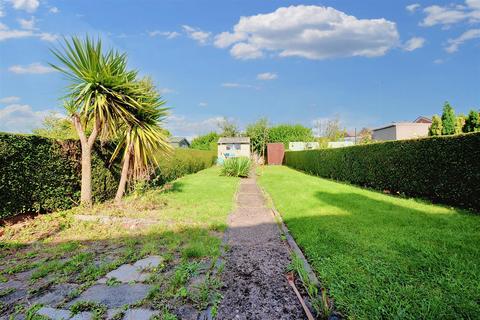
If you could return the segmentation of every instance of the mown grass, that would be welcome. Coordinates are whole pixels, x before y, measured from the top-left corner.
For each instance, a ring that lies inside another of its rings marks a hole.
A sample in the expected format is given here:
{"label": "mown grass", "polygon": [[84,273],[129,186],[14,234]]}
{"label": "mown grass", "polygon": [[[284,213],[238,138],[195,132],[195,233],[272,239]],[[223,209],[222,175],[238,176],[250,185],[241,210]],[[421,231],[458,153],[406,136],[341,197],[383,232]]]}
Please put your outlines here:
{"label": "mown grass", "polygon": [[480,216],[455,209],[430,204],[413,199],[405,199],[315,177],[284,167],[266,167],[260,171],[260,184],[269,194],[295,239],[304,251],[323,284],[328,288],[338,310],[351,319],[478,319],[480,314]]}
{"label": "mown grass", "polygon": [[[160,289],[141,305],[174,313],[175,308],[185,303],[197,305],[194,295],[196,291],[189,292],[182,282],[180,286],[174,278],[178,276],[177,271],[188,265],[212,265],[220,253],[221,233],[225,226],[227,216],[233,206],[233,198],[239,179],[219,176],[219,168],[212,168],[180,178],[167,188],[146,191],[145,193],[129,196],[121,207],[110,203],[100,204],[91,209],[79,208],[40,216],[22,223],[0,228],[0,256],[4,262],[0,267],[0,281],[5,282],[20,275],[29,285],[28,300],[32,300],[57,284],[66,283],[79,284],[78,288],[72,292],[68,299],[72,299],[108,272],[125,263],[130,263],[150,255],[158,255],[163,257],[163,264],[154,271],[148,282]],[[149,219],[148,225],[138,226],[117,220],[106,223],[94,221],[79,221],[74,218],[76,214]],[[19,313],[26,311],[26,307],[22,309],[19,305],[26,300],[15,303]],[[13,306],[3,306],[3,312],[12,312]],[[187,282],[188,278],[182,278],[183,282]]]}

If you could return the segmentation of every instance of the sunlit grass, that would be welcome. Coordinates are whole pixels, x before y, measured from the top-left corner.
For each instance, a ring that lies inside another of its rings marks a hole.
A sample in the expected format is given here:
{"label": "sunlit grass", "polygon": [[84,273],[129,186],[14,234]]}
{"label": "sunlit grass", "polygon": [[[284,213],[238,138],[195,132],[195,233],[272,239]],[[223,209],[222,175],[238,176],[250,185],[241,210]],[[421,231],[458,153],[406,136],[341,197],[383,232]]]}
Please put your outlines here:
{"label": "sunlit grass", "polygon": [[[234,203],[233,198],[238,185],[238,178],[220,177],[218,168],[212,168],[178,179],[168,189],[148,190],[145,194],[127,197],[125,203],[118,207],[108,203],[96,205],[93,209],[75,208],[66,211],[43,215],[19,224],[3,227],[0,234],[0,255],[5,262],[0,265],[0,281],[5,282],[13,276],[25,271],[32,270],[29,280],[31,294],[38,294],[54,285],[67,282],[81,284],[76,295],[110,271],[125,263],[130,263],[150,255],[158,255],[162,257],[165,265],[152,276],[152,284],[162,288],[165,278],[179,265],[195,263],[213,263],[220,252],[221,236],[226,224],[226,218],[233,208]],[[160,297],[156,296],[145,302],[146,306],[155,308],[168,306],[174,309],[176,303],[196,303],[185,296],[183,300],[177,300],[177,288],[166,290],[171,293],[165,296],[163,288]],[[148,219],[149,224],[139,227],[120,219],[104,223],[96,221],[78,221],[74,215],[112,216],[117,218]]]}
{"label": "sunlit grass", "polygon": [[339,310],[350,318],[359,319],[439,319],[476,318],[480,313],[480,216],[447,207],[434,205],[421,201],[396,197],[307,175],[285,167],[267,167],[261,171],[260,183],[270,195],[296,240],[303,249],[323,283],[327,287]]}

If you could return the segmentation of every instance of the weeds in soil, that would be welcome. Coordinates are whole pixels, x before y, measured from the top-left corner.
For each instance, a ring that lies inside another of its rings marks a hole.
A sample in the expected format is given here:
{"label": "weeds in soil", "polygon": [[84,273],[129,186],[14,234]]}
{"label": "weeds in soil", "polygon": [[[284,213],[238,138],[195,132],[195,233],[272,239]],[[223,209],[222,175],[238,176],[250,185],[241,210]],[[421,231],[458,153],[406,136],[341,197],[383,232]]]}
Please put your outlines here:
{"label": "weeds in soil", "polygon": [[104,305],[96,302],[86,301],[80,301],[70,306],[70,311],[75,315],[82,312],[92,312],[93,316],[93,320],[98,320],[103,319],[107,311],[107,306]]}
{"label": "weeds in soil", "polygon": [[291,262],[288,267],[288,271],[294,271],[298,276],[310,299],[311,304],[317,314],[321,316],[326,319],[331,313],[331,309],[326,291],[321,288],[321,294],[319,297],[319,289],[310,279],[307,272],[304,267],[302,259],[296,254],[292,252],[291,258]]}

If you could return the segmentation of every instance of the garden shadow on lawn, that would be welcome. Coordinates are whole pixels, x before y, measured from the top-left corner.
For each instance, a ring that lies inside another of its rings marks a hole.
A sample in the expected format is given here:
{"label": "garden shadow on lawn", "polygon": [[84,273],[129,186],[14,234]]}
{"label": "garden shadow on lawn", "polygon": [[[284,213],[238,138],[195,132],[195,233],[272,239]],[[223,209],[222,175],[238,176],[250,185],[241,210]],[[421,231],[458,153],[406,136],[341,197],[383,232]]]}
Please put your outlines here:
{"label": "garden shadow on lawn", "polygon": [[283,216],[285,222],[313,265],[322,282],[329,288],[339,310],[359,318],[389,318],[397,316],[401,318],[474,318],[480,314],[480,253],[478,245],[480,241],[480,217],[464,211],[459,214],[450,209],[415,201],[415,208],[409,207],[406,199],[378,194],[365,195],[353,192],[336,192],[314,191],[315,198],[305,210]]}

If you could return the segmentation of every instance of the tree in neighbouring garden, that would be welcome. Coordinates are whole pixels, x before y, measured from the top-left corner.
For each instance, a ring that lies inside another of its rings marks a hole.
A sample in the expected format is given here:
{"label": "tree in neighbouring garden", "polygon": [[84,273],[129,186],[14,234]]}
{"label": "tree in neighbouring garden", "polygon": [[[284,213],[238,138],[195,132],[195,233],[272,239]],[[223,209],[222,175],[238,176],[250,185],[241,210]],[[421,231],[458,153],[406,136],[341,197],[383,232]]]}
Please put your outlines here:
{"label": "tree in neighbouring garden", "polygon": [[461,114],[460,113],[457,117],[456,115],[455,124],[455,134],[461,134],[463,131],[464,126],[466,121],[466,119],[465,115]]}
{"label": "tree in neighbouring garden", "polygon": [[[79,139],[78,133],[74,127],[71,120],[67,118],[61,117],[54,113],[51,113],[43,119],[42,126],[39,128],[33,129],[32,132],[36,135],[42,136],[47,138],[64,140],[67,139]],[[89,135],[92,129],[91,126],[85,130]]]}
{"label": "tree in neighbouring garden", "polygon": [[438,136],[442,135],[442,120],[439,115],[434,115],[432,118],[432,123],[430,127],[429,128],[429,136]]}
{"label": "tree in neighbouring garden", "polygon": [[315,140],[311,129],[299,124],[295,125],[286,124],[282,124],[270,128],[268,142],[282,142],[288,149],[289,142],[311,142]]}
{"label": "tree in neighbouring garden", "polygon": [[480,132],[480,112],[475,110],[470,110],[469,114],[465,120],[465,124],[463,128],[463,132],[467,133],[470,132]]}
{"label": "tree in neighbouring garden", "polygon": [[191,145],[189,146],[193,149],[204,150],[216,150],[217,146],[218,139],[221,138],[219,134],[215,132],[210,132],[210,133],[203,135],[197,137],[193,139]]}
{"label": "tree in neighbouring garden", "polygon": [[372,142],[373,140],[373,133],[372,129],[368,128],[362,128],[358,135],[360,139],[359,143],[362,144],[367,144]]}
{"label": "tree in neighbouring garden", "polygon": [[252,151],[256,153],[263,158],[265,156],[266,146],[269,141],[269,127],[267,118],[262,118],[253,123],[248,125],[246,129],[246,134],[250,139],[250,143]]}
{"label": "tree in neighbouring garden", "polygon": [[240,135],[240,131],[238,128],[237,124],[232,121],[229,120],[225,117],[217,123],[220,130],[220,135],[223,137],[235,137]]}
{"label": "tree in neighbouring garden", "polygon": [[[51,66],[65,75],[70,82],[67,91],[65,108],[78,134],[82,150],[81,161],[82,176],[81,181],[81,203],[85,205],[91,205],[92,199],[91,170],[92,172],[91,155],[93,146],[98,137],[105,138],[116,135],[119,123],[139,123],[134,114],[140,107],[138,103],[132,96],[136,94],[138,86],[135,82],[138,73],[127,69],[127,56],[111,49],[104,53],[100,39],[95,41],[87,37],[83,40],[73,36],[70,41],[66,39],[60,49],[53,49],[52,52],[59,61],[60,65],[51,64]],[[85,129],[92,125],[92,130],[89,135]]]}
{"label": "tree in neighbouring garden", "polygon": [[165,119],[168,114],[168,108],[162,107],[165,103],[153,85],[150,79],[145,79],[138,82],[138,88],[134,98],[140,104],[140,108],[135,111],[135,117],[138,121],[124,123],[121,131],[120,129],[119,141],[115,150],[111,157],[113,161],[122,151],[122,168],[121,177],[115,198],[116,204],[120,203],[125,192],[127,183],[129,179],[134,179],[143,178],[148,175],[153,167],[158,164],[158,156],[172,152],[165,130],[160,125]]}
{"label": "tree in neighbouring garden", "polygon": [[445,102],[443,109],[442,118],[442,135],[450,135],[455,133],[456,119],[454,110],[448,102]]}

